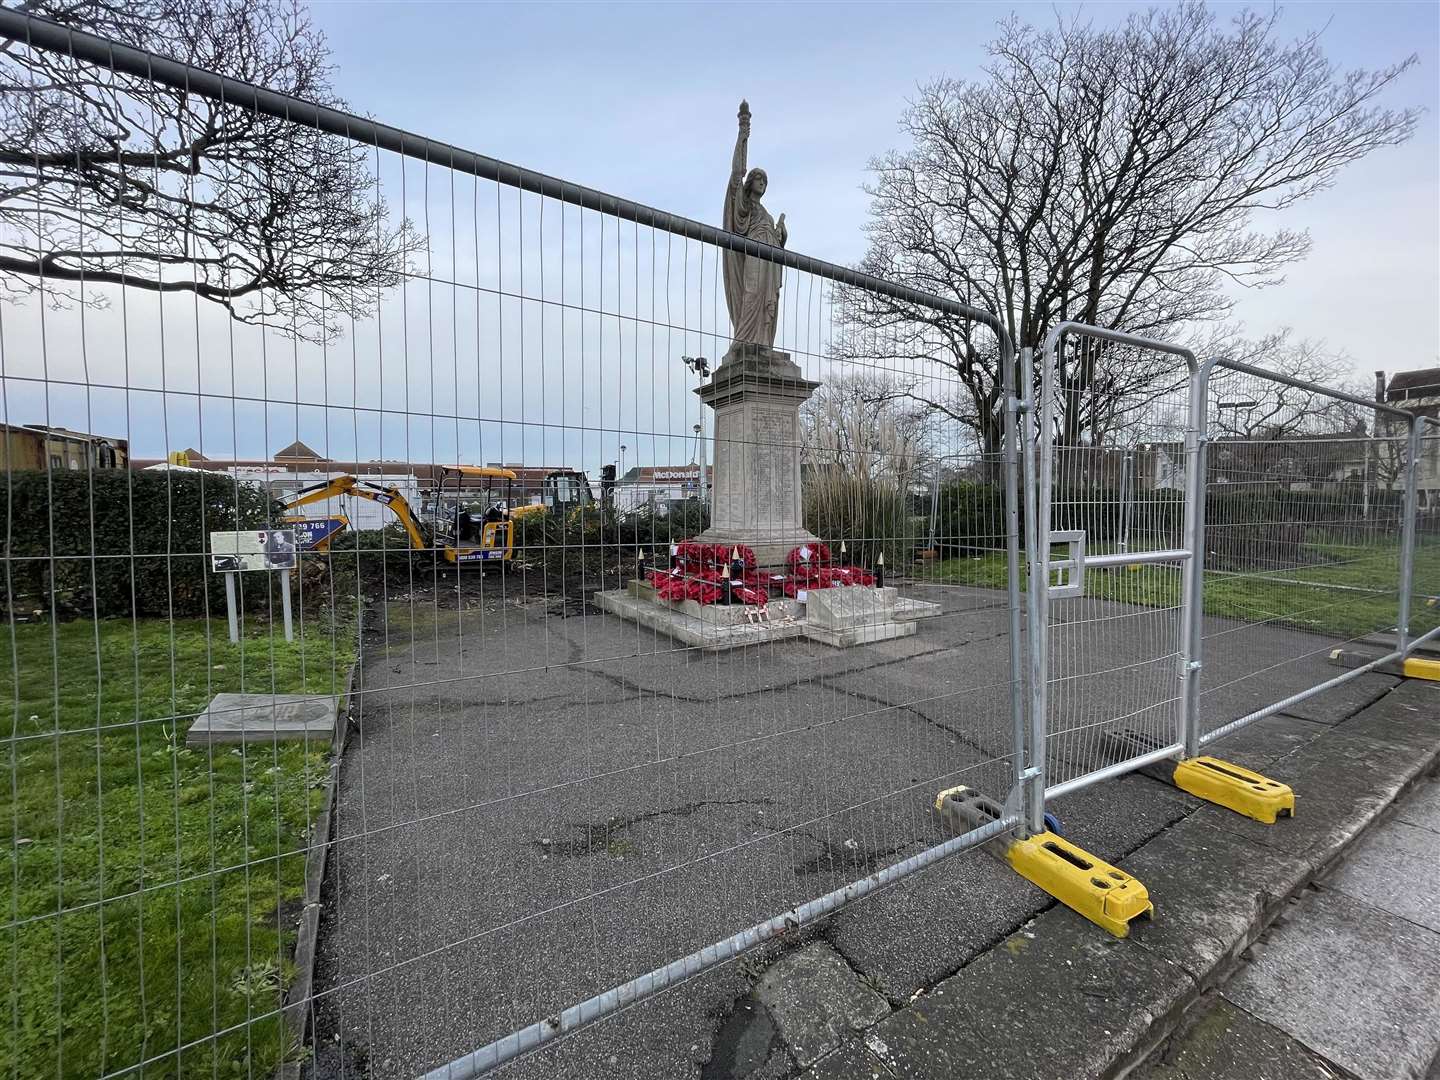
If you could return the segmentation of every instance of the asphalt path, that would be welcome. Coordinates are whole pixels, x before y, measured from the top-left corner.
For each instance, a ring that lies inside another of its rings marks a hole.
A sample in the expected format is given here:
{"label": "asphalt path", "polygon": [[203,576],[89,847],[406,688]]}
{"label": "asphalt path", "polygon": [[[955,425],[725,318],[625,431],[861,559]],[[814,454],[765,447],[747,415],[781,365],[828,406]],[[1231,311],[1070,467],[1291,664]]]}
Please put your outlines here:
{"label": "asphalt path", "polygon": [[[372,611],[352,736],[341,769],[317,971],[316,1076],[410,1077],[945,838],[930,808],[937,789],[963,783],[1003,798],[1013,773],[1008,620],[1003,592],[916,584],[902,591],[944,607],[911,637],[843,650],[797,639],[717,653],[697,652],[590,607],[492,589],[457,606],[427,593],[393,596]],[[1056,603],[1053,632],[1051,777],[1077,776],[1109,760],[1105,736],[1121,726],[1162,739],[1175,725],[1175,613],[1087,598]],[[894,1002],[948,973],[1034,912],[1035,891],[991,859],[967,854],[832,919],[821,931]],[[733,964],[519,1063],[507,1075],[668,1077],[714,1075],[715,1035],[746,980]],[[1215,619],[1205,630],[1219,646],[1207,660],[1203,718],[1210,727],[1332,675],[1322,638],[1272,627],[1244,628]],[[1129,850],[1184,813],[1178,793],[1134,775],[1061,799],[1068,832],[1103,855]]]}

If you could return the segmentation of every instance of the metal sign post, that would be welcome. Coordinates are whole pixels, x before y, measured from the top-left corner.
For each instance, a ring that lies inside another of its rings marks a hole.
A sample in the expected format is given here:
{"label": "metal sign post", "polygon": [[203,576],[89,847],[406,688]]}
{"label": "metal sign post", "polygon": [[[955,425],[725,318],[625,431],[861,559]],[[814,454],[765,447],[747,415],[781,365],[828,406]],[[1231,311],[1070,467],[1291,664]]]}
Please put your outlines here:
{"label": "metal sign post", "polygon": [[239,640],[239,631],[236,596],[235,572],[224,572],[223,576],[225,581],[227,614],[229,631],[229,639],[232,644],[237,644]]}
{"label": "metal sign post", "polygon": [[290,574],[288,570],[280,570],[284,632],[286,642],[293,642],[293,635]]}

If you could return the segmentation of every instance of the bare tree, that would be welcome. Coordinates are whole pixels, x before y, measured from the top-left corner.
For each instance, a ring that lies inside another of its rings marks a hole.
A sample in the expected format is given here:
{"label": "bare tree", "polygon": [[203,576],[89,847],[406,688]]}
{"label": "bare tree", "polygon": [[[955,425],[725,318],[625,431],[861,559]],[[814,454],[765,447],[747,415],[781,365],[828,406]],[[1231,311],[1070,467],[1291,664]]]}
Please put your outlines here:
{"label": "bare tree", "polygon": [[918,472],[929,465],[931,458],[929,420],[923,408],[907,393],[907,384],[881,373],[850,373],[824,382],[801,408],[802,462],[820,472],[833,472],[904,489]]}
{"label": "bare tree", "polygon": [[1212,441],[1208,458],[1213,472],[1226,481],[1280,484],[1350,482],[1367,485],[1372,482],[1384,448],[1372,436],[1378,431],[1376,410],[1328,394],[1319,386],[1345,391],[1362,398],[1370,395],[1354,373],[1354,363],[1346,354],[1328,349],[1323,342],[1296,338],[1288,328],[1256,339],[1247,339],[1233,333],[1223,333],[1210,340],[1206,351],[1311,385],[1294,385],[1270,378],[1218,367],[1210,379],[1208,430]]}
{"label": "bare tree", "polygon": [[[380,290],[398,282],[415,239],[407,223],[391,223],[365,147],[304,126],[11,42],[0,48],[0,279],[11,298],[43,289],[47,299],[105,302],[105,284],[191,294],[223,307],[237,320],[265,323],[312,340],[334,335],[342,320],[367,313]],[[26,0],[24,10],[146,50],[321,104],[341,106],[330,86],[329,49],[299,3],[272,0]]]}
{"label": "bare tree", "polygon": [[[1210,430],[1217,437],[1256,440],[1278,440],[1308,436],[1363,436],[1374,423],[1374,412],[1316,389],[1219,369],[1212,378]],[[1354,363],[1347,354],[1328,349],[1323,341],[1295,338],[1292,328],[1251,340],[1229,333],[1211,339],[1205,351],[1322,387],[1329,387],[1365,397],[1366,392],[1354,374]]]}
{"label": "bare tree", "polygon": [[[1014,19],[1001,24],[982,80],[940,79],[922,86],[900,122],[912,145],[874,161],[869,247],[862,269],[997,313],[1018,346],[1039,346],[1051,328],[1065,319],[1172,339],[1229,313],[1228,285],[1267,286],[1309,249],[1305,233],[1255,228],[1256,212],[1283,210],[1327,187],[1346,164],[1411,136],[1419,111],[1383,109],[1376,97],[1415,62],[1414,57],[1379,71],[1340,72],[1324,57],[1315,34],[1287,43],[1276,39],[1276,17],[1242,11],[1225,27],[1200,3],[1140,11],[1110,30],[1073,19],[1043,30]],[[971,324],[887,298],[842,289],[842,309],[851,330],[840,347],[942,365],[950,374],[950,393],[928,397],[930,405],[978,427],[987,451],[999,447],[997,351],[989,335]],[[1138,355],[1105,393],[1132,396],[1167,370],[1157,357]],[[1083,364],[1062,374],[1068,401],[1098,400]],[[1061,438],[1081,439],[1089,419],[1065,413]]]}

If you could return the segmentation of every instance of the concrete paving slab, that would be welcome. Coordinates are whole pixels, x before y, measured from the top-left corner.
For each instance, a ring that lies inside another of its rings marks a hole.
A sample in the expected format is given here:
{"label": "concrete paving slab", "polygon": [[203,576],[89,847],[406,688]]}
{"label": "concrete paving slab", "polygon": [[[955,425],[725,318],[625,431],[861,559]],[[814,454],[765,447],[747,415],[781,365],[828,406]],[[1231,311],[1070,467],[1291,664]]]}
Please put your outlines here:
{"label": "concrete paving slab", "polygon": [[1156,919],[1134,923],[1131,940],[1177,964],[1199,980],[1247,946],[1262,915],[1276,909],[1301,886],[1308,867],[1302,860],[1212,827],[1195,816],[1165,831],[1125,861],[1125,869],[1145,885],[1156,908]]}
{"label": "concrete paving slab", "polygon": [[854,588],[821,589],[810,591],[805,607],[805,619],[824,628],[834,630],[889,621],[893,618],[898,592],[892,587],[870,589]]}
{"label": "concrete paving slab", "polygon": [[1433,747],[1440,738],[1440,684],[1419,680],[1407,680],[1403,685],[1373,705],[1339,726],[1336,730],[1350,736],[1374,738],[1386,743],[1424,750]]}
{"label": "concrete paving slab", "polygon": [[328,745],[334,735],[338,699],[331,695],[217,693],[186,732],[186,747],[201,747],[212,744],[268,743],[276,741],[309,741],[321,746]]}
{"label": "concrete paving slab", "polygon": [[890,1080],[894,1076],[875,1054],[871,1052],[863,1041],[850,1040],[834,1052],[826,1056],[802,1074],[800,1080]]}
{"label": "concrete paving slab", "polygon": [[868,973],[891,1003],[904,1004],[911,995],[947,977],[1034,916],[1051,902],[1049,897],[1008,867],[980,852],[970,852],[942,862],[904,888],[889,889],[835,915],[826,935],[854,966]]}
{"label": "concrete paving slab", "polygon": [[758,646],[801,634],[801,624],[792,618],[782,617],[773,620],[756,614],[757,622],[737,622],[725,625],[686,612],[679,607],[666,606],[634,596],[627,589],[594,593],[594,602],[607,612],[635,622],[639,627],[666,635],[680,643],[708,650],[719,650]]}
{"label": "concrete paving slab", "polygon": [[1161,1054],[1157,1055],[1129,1074],[1129,1080],[1324,1080],[1335,1080],[1337,1074],[1320,1061],[1301,1044],[1278,1029],[1253,1017],[1221,999]]}
{"label": "concrete paving slab", "polygon": [[1285,758],[1306,746],[1329,730],[1330,726],[1281,714],[1277,714],[1256,722],[1204,747],[1203,752],[1262,773],[1274,762]]}
{"label": "concrete paving slab", "polygon": [[1171,785],[1142,775],[1130,774],[1063,796],[1050,802],[1047,808],[1059,817],[1066,838],[1105,860],[1115,864],[1150,839],[1203,805],[1201,801]]}
{"label": "concrete paving slab", "polygon": [[[944,979],[1053,902],[1049,896],[1005,865],[977,851],[943,862],[902,889],[888,890],[834,916],[827,936],[853,965],[869,974],[893,1004],[903,1004],[911,995]],[[1128,776],[1060,798],[1051,808],[1062,817],[1066,836],[1108,862],[1121,859],[1183,817],[1198,804],[1190,795],[1140,776]]]}
{"label": "concrete paving slab", "polygon": [[1433,779],[1416,788],[1408,797],[1397,813],[1398,820],[1440,833],[1440,780]]}
{"label": "concrete paving slab", "polygon": [[838,1048],[847,1034],[866,1028],[890,1013],[889,1004],[864,984],[839,954],[826,943],[817,941],[784,955],[765,971],[756,986],[756,996],[768,1011],[792,1056],[803,1069]]}
{"label": "concrete paving slab", "polygon": [[[1296,718],[1324,724],[1334,724],[1342,722],[1381,698],[1402,681],[1399,677],[1371,672],[1289,707],[1284,713]],[[1341,674],[1343,669],[1335,668],[1333,674]]]}
{"label": "concrete paving slab", "polygon": [[1423,1076],[1440,1049],[1440,935],[1332,890],[1308,891],[1285,923],[1276,926],[1255,949],[1255,958],[1224,988],[1224,997],[1261,1020],[1279,1028],[1357,1076],[1391,1079]]}
{"label": "concrete paving slab", "polygon": [[[1412,747],[1389,745],[1370,737],[1349,737],[1338,727],[1293,755],[1274,763],[1266,775],[1291,786],[1296,796],[1296,815],[1268,826],[1218,806],[1205,806],[1198,812],[1204,821],[1215,827],[1323,865],[1367,825],[1434,758],[1434,750],[1422,754]],[[1383,701],[1373,708],[1389,708]]]}
{"label": "concrete paving slab", "polygon": [[1325,880],[1326,887],[1440,933],[1440,833],[1392,819],[1362,838],[1337,869]]}
{"label": "concrete paving slab", "polygon": [[867,1044],[896,1077],[952,1080],[956,1077],[1089,1077],[1104,1074],[1118,1054],[1140,1046],[1156,1016],[1178,1010],[1194,998],[1194,984],[1181,968],[1150,951],[1104,934],[1067,908],[1053,908],[907,1008],[880,1022],[867,1033]]}

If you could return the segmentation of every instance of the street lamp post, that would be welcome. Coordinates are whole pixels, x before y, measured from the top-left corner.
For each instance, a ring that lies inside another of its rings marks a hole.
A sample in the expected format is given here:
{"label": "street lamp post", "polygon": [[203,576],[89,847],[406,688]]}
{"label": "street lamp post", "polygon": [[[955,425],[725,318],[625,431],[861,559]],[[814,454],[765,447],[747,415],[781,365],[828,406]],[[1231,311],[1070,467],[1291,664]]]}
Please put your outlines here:
{"label": "street lamp post", "polygon": [[[617,494],[616,511],[620,513],[619,496],[619,487],[624,483],[625,469],[625,456],[627,449],[626,444],[619,444],[619,455],[616,464],[616,476]],[[627,497],[626,504],[626,509],[633,509],[633,502]]]}
{"label": "street lamp post", "polygon": [[702,425],[699,423],[692,425],[692,430],[695,440],[695,445],[691,461],[697,463],[698,471],[695,493],[697,498],[704,499],[704,480],[703,457],[701,446]]}
{"label": "street lamp post", "polygon": [[[700,423],[693,427],[697,437],[697,455],[699,463],[699,490],[702,504],[708,511],[711,493],[706,481],[707,477],[706,456],[704,438],[704,402],[700,406]],[[709,373],[709,362],[704,356],[681,356],[682,363],[697,375],[699,386],[703,391],[704,382]]]}

